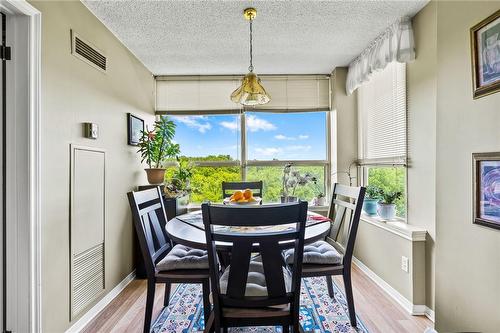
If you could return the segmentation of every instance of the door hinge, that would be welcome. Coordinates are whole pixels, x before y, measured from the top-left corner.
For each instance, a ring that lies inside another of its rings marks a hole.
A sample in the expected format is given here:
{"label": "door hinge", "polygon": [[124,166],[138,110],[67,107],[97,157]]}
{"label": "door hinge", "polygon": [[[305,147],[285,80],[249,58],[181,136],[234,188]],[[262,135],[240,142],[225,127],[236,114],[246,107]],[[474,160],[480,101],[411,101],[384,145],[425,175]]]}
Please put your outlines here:
{"label": "door hinge", "polygon": [[11,47],[5,46],[0,46],[0,60],[11,60]]}

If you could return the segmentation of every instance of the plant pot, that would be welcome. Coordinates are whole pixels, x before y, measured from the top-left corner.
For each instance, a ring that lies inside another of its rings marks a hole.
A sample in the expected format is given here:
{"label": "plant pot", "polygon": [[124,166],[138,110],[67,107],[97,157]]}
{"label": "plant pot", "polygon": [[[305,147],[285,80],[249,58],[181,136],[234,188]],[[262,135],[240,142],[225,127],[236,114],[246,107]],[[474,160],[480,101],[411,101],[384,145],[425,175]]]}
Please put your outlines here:
{"label": "plant pot", "polygon": [[379,200],[377,199],[370,199],[368,198],[364,200],[363,205],[363,209],[365,213],[371,216],[373,216],[377,215],[378,205],[377,205]]}
{"label": "plant pot", "polygon": [[379,203],[378,213],[381,218],[385,220],[391,220],[395,218],[396,214],[396,204],[389,204]]}
{"label": "plant pot", "polygon": [[165,169],[161,168],[147,168],[145,169],[147,176],[148,182],[151,184],[163,184],[164,181]]}
{"label": "plant pot", "polygon": [[298,201],[298,197],[294,196],[281,196],[281,203],[297,202]]}
{"label": "plant pot", "polygon": [[326,204],[326,198],[324,197],[317,197],[316,204],[318,206],[325,206]]}

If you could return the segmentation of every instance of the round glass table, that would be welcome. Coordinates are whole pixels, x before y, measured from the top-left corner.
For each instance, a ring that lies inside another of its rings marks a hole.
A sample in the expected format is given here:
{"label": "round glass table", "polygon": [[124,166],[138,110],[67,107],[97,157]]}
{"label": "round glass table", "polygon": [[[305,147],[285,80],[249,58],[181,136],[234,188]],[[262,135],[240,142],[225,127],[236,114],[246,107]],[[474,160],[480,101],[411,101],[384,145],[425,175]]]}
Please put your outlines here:
{"label": "round glass table", "polygon": [[[167,222],[166,226],[166,230],[171,240],[176,243],[199,249],[206,249],[207,247],[204,228],[201,211],[194,212],[178,216]],[[306,224],[305,239],[305,243],[309,244],[322,239],[330,232],[331,220],[316,213],[312,212],[308,212],[308,216]],[[221,251],[230,250],[232,246],[232,243],[217,242],[217,249]],[[257,232],[247,227],[248,232]],[[289,247],[283,244],[283,248],[291,247],[291,242]],[[239,228],[237,232],[243,232]],[[264,231],[273,231],[268,229]]]}

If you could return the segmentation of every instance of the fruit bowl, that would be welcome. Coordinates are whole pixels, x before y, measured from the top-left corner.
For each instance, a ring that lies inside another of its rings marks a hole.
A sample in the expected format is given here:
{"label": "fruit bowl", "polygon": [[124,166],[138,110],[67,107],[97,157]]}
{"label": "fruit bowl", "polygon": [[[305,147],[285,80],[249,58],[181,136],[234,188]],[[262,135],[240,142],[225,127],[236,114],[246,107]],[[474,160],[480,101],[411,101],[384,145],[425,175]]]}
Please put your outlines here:
{"label": "fruit bowl", "polygon": [[261,198],[259,197],[253,197],[252,196],[253,200],[231,201],[230,198],[228,198],[224,199],[223,203],[227,205],[259,205],[261,202]]}
{"label": "fruit bowl", "polygon": [[244,191],[238,190],[233,193],[229,198],[224,199],[223,203],[225,204],[236,205],[253,205],[260,204],[262,198],[253,196],[253,192],[249,189],[245,189]]}

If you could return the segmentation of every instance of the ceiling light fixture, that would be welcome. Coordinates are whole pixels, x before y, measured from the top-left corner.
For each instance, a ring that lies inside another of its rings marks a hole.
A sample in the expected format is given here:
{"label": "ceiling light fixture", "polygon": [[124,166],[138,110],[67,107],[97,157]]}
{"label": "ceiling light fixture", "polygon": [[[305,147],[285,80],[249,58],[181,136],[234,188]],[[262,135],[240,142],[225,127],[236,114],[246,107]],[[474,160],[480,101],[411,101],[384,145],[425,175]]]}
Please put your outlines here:
{"label": "ceiling light fixture", "polygon": [[254,67],[253,66],[253,36],[252,23],[256,16],[257,12],[255,8],[246,8],[243,14],[246,19],[249,20],[250,34],[250,60],[249,73],[244,76],[240,87],[235,90],[231,95],[231,99],[233,102],[248,106],[260,105],[268,103],[271,99],[261,84],[261,80],[253,71]]}

